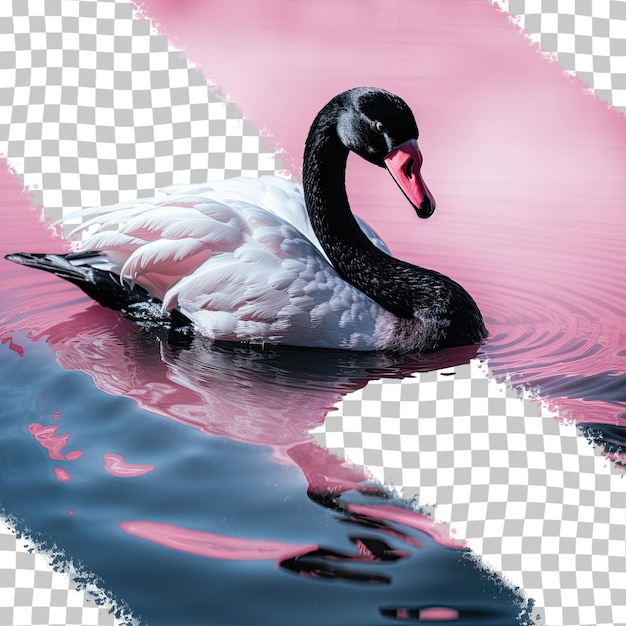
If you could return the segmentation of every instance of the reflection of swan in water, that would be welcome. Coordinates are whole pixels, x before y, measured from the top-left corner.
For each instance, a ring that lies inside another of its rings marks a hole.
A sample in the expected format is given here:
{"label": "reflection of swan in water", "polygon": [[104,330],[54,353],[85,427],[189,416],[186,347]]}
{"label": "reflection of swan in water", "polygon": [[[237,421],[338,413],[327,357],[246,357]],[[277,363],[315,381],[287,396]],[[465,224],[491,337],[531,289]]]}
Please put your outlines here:
{"label": "reflection of swan in water", "polygon": [[[228,464],[218,463],[218,473],[190,475],[184,449],[166,448],[151,458],[146,447],[138,461],[154,463],[155,471],[132,480],[141,501],[115,512],[110,521],[140,551],[169,548],[174,561],[183,553],[214,559],[274,562],[294,585],[298,580],[339,581],[351,590],[323,588],[314,593],[330,594],[327,616],[343,610],[358,611],[349,623],[377,623],[388,618],[449,621],[486,624],[516,624],[521,602],[514,592],[484,578],[478,566],[465,558],[468,551],[431,520],[373,483],[363,470],[348,465],[315,443],[309,431],[320,424],[328,411],[346,393],[364,386],[371,379],[385,377],[402,378],[418,370],[455,365],[474,356],[470,350],[443,352],[423,360],[341,352],[291,350],[253,350],[231,345],[208,347],[196,339],[184,345],[150,333],[110,311],[95,307],[45,331],[46,341],[64,369],[84,371],[107,393],[128,397],[140,407],[211,435],[263,446],[253,457],[255,471],[265,474],[259,458],[290,465],[304,473],[309,501],[323,507],[324,528],[313,527],[284,541],[281,534],[269,534],[262,522],[257,530],[254,516],[247,519],[245,532],[219,523],[221,504],[216,500],[217,516],[199,519],[196,505],[186,505],[184,515],[171,502],[193,499],[197,493],[223,493],[236,488],[238,479],[230,480]],[[272,498],[271,516],[282,524],[300,524],[297,510]],[[124,431],[117,427],[93,447],[108,450]],[[74,462],[78,473],[82,460],[94,459],[88,435],[82,430],[84,457]],[[177,472],[164,485],[159,471],[167,469]],[[338,592],[351,594],[344,604],[333,606]],[[245,461],[235,454],[231,463],[245,467]],[[261,491],[252,497],[261,505],[265,497]],[[242,498],[248,483],[259,485],[259,480],[244,480]],[[83,429],[94,428],[93,420],[84,422]],[[306,514],[317,516],[317,505]],[[298,480],[288,488],[301,489]],[[492,598],[499,593],[497,606]]]}
{"label": "reflection of swan in water", "polygon": [[[132,324],[107,309],[92,308],[46,331],[47,342],[55,351],[57,360],[65,369],[80,370],[90,375],[98,387],[109,394],[129,397],[141,408],[184,423],[209,434],[258,445],[271,446],[274,461],[298,465],[312,483],[323,477],[331,481],[339,480],[338,472],[365,480],[365,475],[359,470],[346,468],[337,458],[315,444],[310,431],[323,423],[326,414],[348,393],[366,385],[368,381],[381,378],[404,378],[418,371],[426,371],[467,362],[476,354],[476,346],[447,350],[417,358],[384,354],[292,349],[287,347],[260,350],[229,344],[216,345],[200,337],[189,339],[182,335],[177,343]],[[328,475],[328,466],[335,467]]]}

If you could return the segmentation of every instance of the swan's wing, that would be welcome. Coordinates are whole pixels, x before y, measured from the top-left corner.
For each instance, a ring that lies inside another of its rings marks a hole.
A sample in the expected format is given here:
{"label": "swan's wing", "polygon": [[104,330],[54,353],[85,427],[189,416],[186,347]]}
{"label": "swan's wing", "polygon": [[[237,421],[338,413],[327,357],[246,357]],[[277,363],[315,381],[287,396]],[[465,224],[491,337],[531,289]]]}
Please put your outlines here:
{"label": "swan's wing", "polygon": [[[303,234],[326,256],[311,226],[306,209],[302,186],[279,177],[264,176],[257,179],[241,177],[232,178],[216,182],[193,185],[175,185],[161,189],[161,192],[171,195],[199,195],[225,203],[236,201],[260,207],[279,217],[296,228]],[[374,230],[362,218],[355,216],[358,224],[371,242],[387,254],[391,254],[390,250]]]}
{"label": "swan's wing", "polygon": [[211,256],[191,274],[184,277],[169,289],[165,296],[164,305],[166,309],[178,308],[188,316],[205,335],[223,340],[282,343],[331,348],[375,349],[379,347],[376,329],[383,310],[377,304],[341,278],[311,242],[292,227],[283,225],[278,229],[268,226],[257,228],[249,239],[232,250]]}
{"label": "swan's wing", "polygon": [[[81,250],[105,250],[109,263],[105,268],[118,274],[132,285],[137,281],[159,298],[181,277],[191,273],[212,255],[230,249],[229,246],[240,244],[259,227],[279,228],[283,226],[291,226],[313,245],[323,257],[327,258],[311,226],[307,214],[301,185],[277,177],[268,176],[258,179],[240,177],[196,185],[175,185],[163,189],[164,195],[160,197],[141,199],[116,205],[84,209],[65,218],[80,218],[83,222],[69,234],[70,239],[88,229],[93,233],[81,246]],[[368,238],[379,248],[390,255],[389,249],[369,225],[357,217],[357,221]]]}
{"label": "swan's wing", "polygon": [[[89,210],[84,226],[96,230],[82,245],[83,251],[101,251],[97,261],[101,267],[105,256],[109,264],[108,270],[116,273],[131,286],[139,284],[162,301],[164,309],[180,308],[208,337],[233,341],[265,341],[322,347],[348,347],[356,349],[376,349],[375,329],[382,310],[377,304],[340,278],[314,243],[282,216],[298,211],[298,191],[291,191],[291,184],[280,182],[277,191],[263,184],[258,207],[242,199],[251,195],[215,194],[187,187],[184,194],[171,194],[160,198]],[[106,230],[121,221],[119,230]],[[275,212],[264,208],[274,205]],[[292,194],[285,203],[285,194]]]}
{"label": "swan's wing", "polygon": [[[264,176],[257,179],[242,177],[237,177],[215,182],[199,184],[182,184],[165,187],[160,190],[164,195],[160,197],[140,199],[115,205],[82,209],[69,215],[65,219],[80,218],[82,223],[69,234],[69,238],[76,238],[79,234],[88,229],[98,232],[105,230],[112,230],[149,210],[165,208],[169,214],[174,207],[178,211],[183,208],[190,208],[198,205],[198,198],[204,198],[210,202],[207,206],[229,207],[247,205],[264,209],[295,227],[326,256],[311,226],[306,209],[302,186],[279,177]],[[357,222],[370,241],[385,253],[391,254],[390,250],[374,230],[360,216],[355,216]]]}

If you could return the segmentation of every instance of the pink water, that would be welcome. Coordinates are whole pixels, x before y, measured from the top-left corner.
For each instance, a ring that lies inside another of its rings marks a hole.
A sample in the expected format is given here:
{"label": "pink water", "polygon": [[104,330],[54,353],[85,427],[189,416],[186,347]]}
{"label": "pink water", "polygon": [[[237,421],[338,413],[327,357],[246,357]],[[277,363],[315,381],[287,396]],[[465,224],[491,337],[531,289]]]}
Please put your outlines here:
{"label": "pink water", "polygon": [[414,0],[405,4],[392,0],[322,0],[311,5],[280,0],[251,5],[243,0],[188,0],[175,8],[166,0],[144,0],[139,7],[262,129],[271,133],[285,153],[285,165],[297,172],[308,125],[321,104],[343,89],[362,84],[378,85],[400,94],[411,105],[418,121],[426,182],[437,200],[437,212],[428,222],[417,221],[386,174],[355,158],[349,167],[348,188],[353,207],[377,228],[397,256],[446,273],[464,285],[476,299],[487,320],[490,336],[481,351],[494,372],[556,398],[562,413],[574,419],[618,424],[626,411],[626,295],[623,274],[626,245],[626,189],[623,183],[626,166],[626,118],[585,92],[580,81],[564,76],[559,64],[547,62],[507,19],[506,15],[482,0]]}

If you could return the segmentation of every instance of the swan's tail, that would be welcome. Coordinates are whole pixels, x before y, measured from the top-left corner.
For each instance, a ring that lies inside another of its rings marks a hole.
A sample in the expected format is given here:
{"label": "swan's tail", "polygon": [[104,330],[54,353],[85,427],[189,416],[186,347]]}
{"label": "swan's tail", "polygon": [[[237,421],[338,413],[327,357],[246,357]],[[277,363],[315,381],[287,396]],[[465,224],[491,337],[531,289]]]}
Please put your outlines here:
{"label": "swan's tail", "polygon": [[[5,259],[18,264],[50,272],[74,284],[90,297],[105,307],[120,311],[135,321],[157,320],[161,317],[168,322],[175,320],[168,314],[161,314],[161,301],[151,295],[139,285],[135,285],[132,289],[122,281],[118,275],[113,272],[95,265],[107,266],[106,258],[99,251],[62,254],[49,254],[17,253],[6,255]],[[177,312],[179,317],[188,322],[181,314]]]}
{"label": "swan's tail", "polygon": [[94,283],[95,281],[92,268],[87,265],[73,265],[68,258],[72,255],[60,254],[44,254],[22,253],[6,254],[5,259],[18,264],[50,272],[79,286],[83,283]]}

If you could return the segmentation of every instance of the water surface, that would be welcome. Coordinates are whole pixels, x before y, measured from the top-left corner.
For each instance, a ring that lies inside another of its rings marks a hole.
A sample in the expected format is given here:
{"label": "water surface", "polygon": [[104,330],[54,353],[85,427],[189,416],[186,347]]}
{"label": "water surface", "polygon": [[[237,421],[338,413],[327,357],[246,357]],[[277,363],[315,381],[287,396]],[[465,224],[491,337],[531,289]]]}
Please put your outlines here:
{"label": "water surface", "polygon": [[[523,624],[529,619],[522,598],[496,577],[486,574],[461,542],[406,502],[393,498],[365,474],[317,445],[309,431],[323,423],[326,413],[347,393],[381,377],[403,378],[415,371],[451,366],[473,358],[476,348],[453,350],[421,359],[313,350],[252,350],[230,345],[212,346],[198,339],[172,341],[166,332],[148,331],[93,303],[57,279],[4,262],[0,266],[1,299],[0,391],[2,395],[0,477],[1,505],[46,547],[61,546],[66,556],[87,570],[107,593],[128,607],[145,624],[245,624],[263,617],[269,623],[293,624],[384,625],[400,620],[469,624]],[[17,232],[26,250],[62,248],[64,244],[47,232],[16,182],[5,173],[2,198],[7,227],[0,238],[2,254],[15,247]]]}
{"label": "water surface", "polygon": [[[36,532],[61,545],[149,624],[242,624],[261,614],[273,623],[382,625],[408,619],[488,625],[518,623],[518,598],[499,581],[487,578],[458,543],[405,503],[390,500],[364,474],[315,445],[309,432],[345,394],[383,376],[402,378],[416,371],[467,362],[475,352],[458,351],[422,360],[308,352],[286,350],[262,352],[194,343],[171,345],[166,335],[149,333],[96,306],[61,280],[3,262],[0,266],[0,366],[2,370],[2,505]],[[236,2],[213,2],[209,21],[201,3],[188,2],[176,16],[160,13],[161,21],[248,112],[272,131],[297,170],[303,137],[314,112],[334,93],[357,84],[378,84],[400,93],[415,110],[421,129],[425,177],[439,204],[433,219],[418,223],[385,173],[351,160],[348,181],[352,204],[380,231],[397,255],[451,275],[474,295],[486,317],[490,337],[478,352],[497,376],[536,389],[577,422],[598,425],[619,448],[626,418],[624,287],[624,119],[589,97],[533,52],[486,3],[429,3],[417,0],[401,10],[392,3],[333,3],[335,20],[293,14],[293,3],[267,2],[263,14],[237,9]],[[63,250],[65,244],[48,233],[16,183],[3,171],[1,252]],[[147,10],[163,11],[165,4],[146,3]],[[247,42],[232,56],[233,39]]]}
{"label": "water surface", "polygon": [[[255,351],[231,346],[211,347],[194,341],[177,346],[95,305],[84,304],[84,310],[61,320],[72,301],[46,309],[57,322],[33,332],[15,331],[1,348],[0,375],[3,402],[1,491],[3,508],[20,516],[33,533],[64,547],[65,553],[97,575],[111,594],[127,603],[145,624],[250,624],[252,611],[274,623],[384,624],[410,615],[468,624],[518,624],[519,598],[479,570],[462,545],[405,503],[391,500],[358,469],[348,466],[314,443],[308,431],[321,423],[327,411],[348,391],[362,387],[370,377],[400,376],[434,363],[399,362],[375,356],[310,352],[304,361],[302,351]],[[446,356],[437,364],[453,364],[472,355],[464,351]],[[3,295],[32,294],[32,285],[22,284]],[[25,327],[42,311],[18,321]]]}

